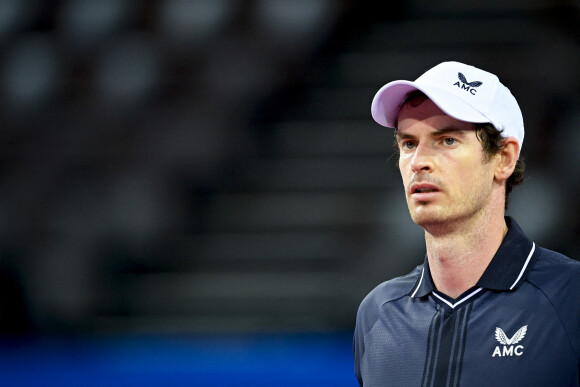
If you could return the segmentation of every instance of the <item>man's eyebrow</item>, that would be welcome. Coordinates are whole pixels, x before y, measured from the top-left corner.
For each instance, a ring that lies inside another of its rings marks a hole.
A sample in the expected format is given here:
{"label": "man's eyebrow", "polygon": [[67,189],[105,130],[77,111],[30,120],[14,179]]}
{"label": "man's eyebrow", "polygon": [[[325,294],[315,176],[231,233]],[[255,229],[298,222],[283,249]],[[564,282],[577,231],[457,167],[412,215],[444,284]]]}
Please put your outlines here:
{"label": "man's eyebrow", "polygon": [[396,131],[395,134],[395,136],[397,140],[404,139],[412,139],[416,138],[416,136],[409,134],[405,133],[401,133],[398,131]]}
{"label": "man's eyebrow", "polygon": [[471,129],[460,128],[454,127],[450,126],[452,127],[445,127],[432,132],[431,135],[434,136],[438,136],[444,134],[455,132],[459,133],[466,132]]}
{"label": "man's eyebrow", "polygon": [[[438,136],[450,133],[461,133],[469,131],[471,129],[460,128],[451,126],[449,127],[444,127],[440,129],[434,131],[429,134],[432,136]],[[416,137],[417,136],[411,134],[405,133],[400,133],[400,131],[396,131],[395,135],[397,139],[397,140],[406,139],[415,139]]]}

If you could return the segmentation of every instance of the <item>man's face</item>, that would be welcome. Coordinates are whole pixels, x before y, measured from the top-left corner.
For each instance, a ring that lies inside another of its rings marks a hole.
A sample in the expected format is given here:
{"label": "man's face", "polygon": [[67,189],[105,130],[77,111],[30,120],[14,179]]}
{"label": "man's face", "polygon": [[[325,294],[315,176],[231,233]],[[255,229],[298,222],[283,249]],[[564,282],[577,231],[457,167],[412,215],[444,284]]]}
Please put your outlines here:
{"label": "man's face", "polygon": [[415,223],[425,228],[436,225],[449,224],[468,219],[487,209],[491,201],[494,181],[494,161],[485,161],[481,144],[476,136],[475,124],[457,120],[445,114],[431,100],[427,99],[419,104],[406,104],[400,111],[396,136],[400,152],[399,166],[405,188],[406,198],[411,216]]}

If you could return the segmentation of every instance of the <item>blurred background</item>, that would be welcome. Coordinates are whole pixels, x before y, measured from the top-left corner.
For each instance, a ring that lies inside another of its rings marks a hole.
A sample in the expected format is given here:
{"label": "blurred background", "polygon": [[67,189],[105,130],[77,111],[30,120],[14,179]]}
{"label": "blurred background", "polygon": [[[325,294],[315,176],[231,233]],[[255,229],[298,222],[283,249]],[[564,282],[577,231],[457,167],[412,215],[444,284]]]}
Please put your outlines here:
{"label": "blurred background", "polygon": [[437,63],[448,60],[463,61],[497,74],[519,101],[527,130],[522,153],[527,162],[527,181],[512,194],[509,212],[536,243],[579,259],[580,169],[573,167],[580,162],[580,3],[576,0],[408,1],[298,0],[0,0],[0,375],[7,385],[356,385],[352,369],[351,339],[358,303],[379,282],[406,273],[424,260],[423,232],[410,221],[392,151],[392,132],[373,123],[369,106],[377,89],[393,79],[414,79]]}

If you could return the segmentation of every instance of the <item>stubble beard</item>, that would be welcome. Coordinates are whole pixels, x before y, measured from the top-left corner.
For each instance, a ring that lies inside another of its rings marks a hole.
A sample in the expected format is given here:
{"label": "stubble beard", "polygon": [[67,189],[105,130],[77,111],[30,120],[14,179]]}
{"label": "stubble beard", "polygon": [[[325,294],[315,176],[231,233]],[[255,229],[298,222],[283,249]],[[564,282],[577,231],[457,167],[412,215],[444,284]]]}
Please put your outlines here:
{"label": "stubble beard", "polygon": [[407,199],[408,208],[413,221],[431,235],[441,235],[461,231],[468,223],[485,214],[488,209],[491,198],[491,192],[486,192],[476,189],[471,192],[462,194],[459,198],[448,198],[448,203],[412,203],[410,198]]}

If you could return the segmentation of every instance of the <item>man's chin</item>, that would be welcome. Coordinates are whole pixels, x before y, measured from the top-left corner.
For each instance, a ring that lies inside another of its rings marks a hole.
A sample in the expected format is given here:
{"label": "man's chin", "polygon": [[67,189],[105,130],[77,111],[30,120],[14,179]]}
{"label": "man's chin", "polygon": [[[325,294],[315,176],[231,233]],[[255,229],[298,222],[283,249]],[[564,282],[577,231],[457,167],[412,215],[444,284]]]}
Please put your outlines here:
{"label": "man's chin", "polygon": [[465,219],[470,218],[457,213],[453,213],[442,211],[438,211],[434,208],[429,211],[422,207],[419,211],[413,211],[410,213],[413,221],[427,232],[431,234],[442,234],[457,231],[458,227],[463,227],[462,224]]}
{"label": "man's chin", "polygon": [[412,220],[419,226],[424,228],[429,226],[438,224],[446,222],[447,218],[442,214],[436,211],[425,209],[427,208],[421,208],[419,209],[411,210],[410,213]]}

